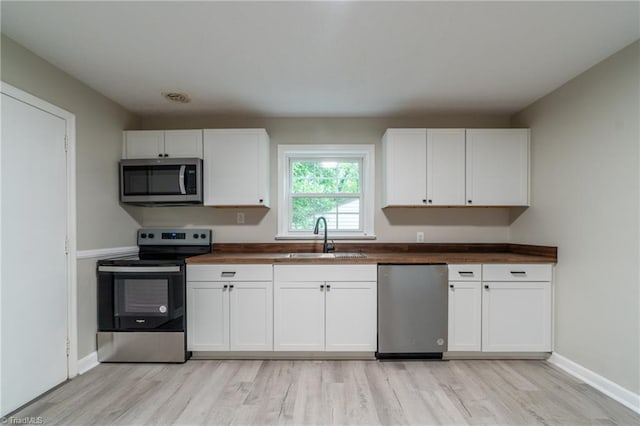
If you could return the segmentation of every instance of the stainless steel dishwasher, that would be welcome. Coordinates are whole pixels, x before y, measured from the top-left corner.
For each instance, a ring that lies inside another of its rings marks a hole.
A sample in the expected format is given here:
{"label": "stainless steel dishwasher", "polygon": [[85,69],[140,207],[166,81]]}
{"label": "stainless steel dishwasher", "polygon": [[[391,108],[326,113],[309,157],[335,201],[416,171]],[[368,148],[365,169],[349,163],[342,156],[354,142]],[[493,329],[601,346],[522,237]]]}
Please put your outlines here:
{"label": "stainless steel dishwasher", "polygon": [[377,358],[421,358],[442,359],[442,353],[447,350],[448,268],[446,264],[395,264],[378,266],[378,349],[376,354]]}

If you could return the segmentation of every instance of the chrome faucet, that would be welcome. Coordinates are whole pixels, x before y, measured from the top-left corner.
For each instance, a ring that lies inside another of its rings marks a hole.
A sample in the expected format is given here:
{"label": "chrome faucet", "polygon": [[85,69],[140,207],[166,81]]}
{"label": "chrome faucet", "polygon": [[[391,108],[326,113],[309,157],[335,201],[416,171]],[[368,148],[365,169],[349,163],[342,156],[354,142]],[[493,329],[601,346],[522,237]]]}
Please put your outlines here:
{"label": "chrome faucet", "polygon": [[322,216],[320,216],[317,220],[314,227],[313,233],[317,235],[319,232],[319,224],[322,219],[324,225],[324,229],[323,253],[327,253],[330,251],[334,251],[336,247],[332,244],[327,243],[327,223],[326,219]]}

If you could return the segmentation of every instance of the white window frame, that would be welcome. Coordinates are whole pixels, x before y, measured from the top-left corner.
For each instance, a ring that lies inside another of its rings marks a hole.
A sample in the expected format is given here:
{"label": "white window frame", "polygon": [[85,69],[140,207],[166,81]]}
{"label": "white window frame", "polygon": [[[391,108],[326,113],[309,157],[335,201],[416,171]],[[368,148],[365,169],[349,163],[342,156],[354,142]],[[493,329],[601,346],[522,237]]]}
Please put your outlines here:
{"label": "white window frame", "polygon": [[330,145],[278,145],[278,231],[275,239],[318,239],[323,235],[315,235],[311,232],[297,231],[290,231],[289,226],[291,209],[290,202],[290,171],[291,159],[315,159],[324,158],[328,159],[357,158],[361,161],[362,167],[361,174],[362,200],[361,208],[362,222],[362,231],[341,231],[337,232],[329,230],[328,239],[375,239],[374,228],[375,174],[375,145],[347,145],[334,144]]}

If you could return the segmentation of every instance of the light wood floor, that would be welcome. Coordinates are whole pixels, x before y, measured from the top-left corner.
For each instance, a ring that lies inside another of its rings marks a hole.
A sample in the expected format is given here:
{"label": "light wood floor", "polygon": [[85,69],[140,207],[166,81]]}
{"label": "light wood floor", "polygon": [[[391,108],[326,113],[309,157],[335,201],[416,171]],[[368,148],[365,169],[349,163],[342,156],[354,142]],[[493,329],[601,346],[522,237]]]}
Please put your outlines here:
{"label": "light wood floor", "polygon": [[192,360],[183,365],[151,364],[103,364],[56,389],[12,416],[42,416],[45,424],[107,425],[168,424],[300,424],[392,425],[397,424],[605,424],[640,425],[640,417],[627,408],[542,361],[242,361]]}

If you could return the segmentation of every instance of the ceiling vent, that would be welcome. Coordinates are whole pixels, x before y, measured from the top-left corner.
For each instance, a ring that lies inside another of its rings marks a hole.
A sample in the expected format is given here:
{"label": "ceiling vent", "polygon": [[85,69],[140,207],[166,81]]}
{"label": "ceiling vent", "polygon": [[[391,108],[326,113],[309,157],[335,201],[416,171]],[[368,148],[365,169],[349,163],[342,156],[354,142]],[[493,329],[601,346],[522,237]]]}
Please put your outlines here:
{"label": "ceiling vent", "polygon": [[191,101],[190,97],[186,94],[185,93],[173,92],[163,92],[162,95],[164,97],[168,100],[172,102],[181,103],[188,103]]}

